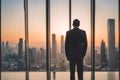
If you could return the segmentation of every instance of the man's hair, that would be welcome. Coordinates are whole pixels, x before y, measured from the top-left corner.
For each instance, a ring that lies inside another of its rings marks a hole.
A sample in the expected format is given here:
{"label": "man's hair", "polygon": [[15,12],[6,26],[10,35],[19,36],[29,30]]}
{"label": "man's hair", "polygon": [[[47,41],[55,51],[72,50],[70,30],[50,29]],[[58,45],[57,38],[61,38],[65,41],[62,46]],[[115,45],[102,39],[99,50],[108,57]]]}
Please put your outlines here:
{"label": "man's hair", "polygon": [[78,27],[80,25],[80,21],[77,19],[76,18],[73,22],[73,26],[76,27]]}

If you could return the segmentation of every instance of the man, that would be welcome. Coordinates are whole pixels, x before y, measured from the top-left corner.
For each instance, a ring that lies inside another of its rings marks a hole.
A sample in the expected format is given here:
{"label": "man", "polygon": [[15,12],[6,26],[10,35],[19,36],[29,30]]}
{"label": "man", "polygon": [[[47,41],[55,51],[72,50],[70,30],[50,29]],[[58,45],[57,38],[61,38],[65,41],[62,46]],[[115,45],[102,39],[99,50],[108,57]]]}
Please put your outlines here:
{"label": "man", "polygon": [[78,80],[83,80],[83,59],[86,53],[87,47],[87,41],[86,32],[78,28],[80,25],[80,21],[77,19],[76,18],[73,22],[73,24],[74,28],[72,30],[68,31],[67,31],[66,35],[65,44],[65,49],[67,60],[69,60],[70,68],[70,80],[75,80],[75,66],[77,65]]}

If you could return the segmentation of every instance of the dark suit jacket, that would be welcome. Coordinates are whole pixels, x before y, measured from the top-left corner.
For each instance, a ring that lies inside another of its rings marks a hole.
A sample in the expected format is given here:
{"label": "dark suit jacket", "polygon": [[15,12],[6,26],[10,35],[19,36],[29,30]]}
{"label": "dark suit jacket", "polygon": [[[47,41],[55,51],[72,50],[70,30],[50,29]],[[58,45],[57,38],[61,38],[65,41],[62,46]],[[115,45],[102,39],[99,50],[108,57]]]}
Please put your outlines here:
{"label": "dark suit jacket", "polygon": [[87,48],[87,43],[86,32],[78,28],[75,28],[73,29],[69,31],[68,30],[66,34],[65,45],[65,50],[67,59],[70,60],[78,58],[83,58],[85,56]]}

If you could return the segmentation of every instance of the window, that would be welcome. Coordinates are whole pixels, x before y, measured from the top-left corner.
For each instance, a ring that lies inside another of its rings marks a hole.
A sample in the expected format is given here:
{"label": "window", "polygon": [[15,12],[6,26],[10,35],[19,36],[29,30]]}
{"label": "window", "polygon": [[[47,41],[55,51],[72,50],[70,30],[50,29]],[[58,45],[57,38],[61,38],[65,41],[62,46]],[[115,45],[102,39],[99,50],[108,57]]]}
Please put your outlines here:
{"label": "window", "polygon": [[[2,73],[2,80],[12,79],[16,78],[20,79],[25,80],[25,72],[24,74],[25,68],[25,60],[24,56],[25,52],[24,53],[25,49],[24,47],[25,39],[24,24],[24,20],[23,1],[21,0],[1,0],[2,5],[1,10],[2,10],[1,13],[1,24],[2,22],[1,29],[1,34],[2,32],[1,36],[2,40],[1,39],[2,46],[1,44],[2,49],[1,49],[2,51],[1,55],[2,59],[2,63],[1,67],[3,72]],[[14,71],[21,71],[18,73],[14,73]],[[11,71],[9,72],[4,72],[6,71]],[[17,75],[21,75],[21,77],[20,77]],[[20,72],[23,71],[22,73]]]}
{"label": "window", "polygon": [[[58,80],[62,78],[62,80],[70,79],[69,78],[69,63],[66,59],[65,55],[64,44],[66,31],[70,29],[69,27],[73,28],[72,23],[73,20],[77,18],[81,21],[80,28],[81,29],[85,30],[87,34],[88,46],[86,55],[84,59],[84,79],[99,80],[100,77],[103,80],[119,80],[119,52],[120,46],[119,41],[119,21],[118,4],[119,0],[34,0],[28,0],[28,35],[29,46],[27,46],[28,50],[28,55],[29,63],[27,67],[29,67],[29,69],[27,73],[26,66],[26,60],[25,31],[25,21],[24,4],[24,0],[0,0],[2,5],[1,6],[1,61],[1,70],[2,68],[1,76],[1,80],[5,80],[10,79],[12,80],[17,78],[19,80],[40,80],[38,79],[47,80],[56,79]],[[95,15],[92,16],[92,15],[91,11],[95,8]],[[92,3],[90,2],[95,1],[95,6],[96,7],[91,7]],[[69,9],[71,9],[71,14],[69,17],[70,11],[69,13]],[[93,16],[96,20],[92,22]],[[69,1],[71,1],[71,6],[69,6]],[[48,1],[48,4],[46,5],[46,1]],[[46,6],[49,5],[51,5],[47,8]],[[95,23],[95,26],[92,25]],[[50,12],[49,14],[49,10],[50,8]],[[77,75],[76,73],[76,77],[77,79]]]}
{"label": "window", "polygon": [[[118,76],[119,76],[118,72],[119,70],[119,60],[118,55],[119,57],[118,50],[118,0],[112,1],[114,0],[96,0],[96,14],[95,18],[96,16],[95,25],[95,70],[96,72],[95,76],[95,80],[99,80],[99,77],[100,77],[104,78],[101,80],[119,80]],[[98,76],[99,74],[100,76]]]}

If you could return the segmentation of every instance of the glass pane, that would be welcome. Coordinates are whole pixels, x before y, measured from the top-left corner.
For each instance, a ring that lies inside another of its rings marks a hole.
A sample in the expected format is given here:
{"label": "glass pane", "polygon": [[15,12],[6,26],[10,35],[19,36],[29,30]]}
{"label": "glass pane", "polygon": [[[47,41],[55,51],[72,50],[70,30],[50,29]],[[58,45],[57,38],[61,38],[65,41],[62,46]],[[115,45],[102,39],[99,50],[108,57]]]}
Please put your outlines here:
{"label": "glass pane", "polygon": [[46,80],[46,73],[45,75],[46,67],[46,4],[45,6],[46,1],[44,0],[28,0],[29,2],[28,1],[29,9],[29,50],[30,70],[31,71],[30,74],[30,80],[35,80],[39,79]]}
{"label": "glass pane", "polygon": [[[80,24],[79,28],[85,31],[86,31],[87,36],[88,46],[85,58],[84,59],[84,65],[86,65],[86,67],[90,67],[91,65],[91,61],[90,63],[91,60],[90,57],[91,59],[90,55],[91,57],[90,50],[90,43],[91,33],[90,35],[91,31],[90,33],[91,27],[90,23],[91,25],[90,20],[90,1],[84,0],[75,0],[73,1],[72,2],[72,21],[77,18],[78,19],[80,20]],[[85,69],[85,71],[90,71],[90,68],[89,69]],[[73,29],[73,24],[72,27]]]}
{"label": "glass pane", "polygon": [[[62,50],[62,45],[59,40],[60,40],[60,35],[62,32],[65,36],[65,32],[69,29],[69,19],[68,15],[69,13],[68,9],[69,11],[69,6],[68,1],[59,1],[51,0],[51,65],[53,73],[55,71],[53,70],[60,71],[69,71],[69,62],[66,60],[65,55],[61,54],[63,55],[59,54],[65,52],[63,51]],[[81,28],[85,30],[86,30],[88,41],[88,47],[89,45],[87,52],[87,54],[84,61],[84,70],[86,71],[90,71],[91,69],[91,64],[90,60],[91,62],[90,54],[91,56],[90,51],[90,3],[91,2],[87,1],[74,0],[72,3],[72,22],[73,20],[73,19],[77,18],[81,20],[82,22],[83,20],[82,26]],[[60,77],[61,75],[63,80],[65,80],[70,78],[69,72],[57,72],[56,74],[56,78],[58,79],[62,79]],[[84,78],[86,79],[90,79],[90,72],[85,72]],[[83,17],[84,14],[87,17]],[[66,26],[65,25],[67,26],[66,27],[62,27],[62,26]],[[61,43],[62,41],[62,36],[61,38]],[[77,77],[77,72],[76,74],[76,79]],[[54,73],[51,75],[54,76]],[[67,25],[66,25],[66,21],[67,21]],[[61,46],[60,48],[59,43]],[[86,11],[84,10],[85,8],[86,10]],[[66,29],[66,30],[63,29],[67,28]],[[57,14],[55,13],[58,12]],[[89,13],[87,14],[84,13]],[[82,16],[83,18],[81,19]],[[87,27],[82,27],[85,26]],[[87,5],[89,6],[86,6]],[[83,9],[80,9],[81,8]],[[58,54],[55,54],[56,53]]]}
{"label": "glass pane", "polygon": [[[83,66],[85,67],[83,67],[84,73],[84,79],[87,80],[91,79],[91,41],[90,43],[91,35],[91,25],[90,21],[91,23],[90,18],[91,18],[90,15],[90,0],[72,0],[72,22],[73,24],[73,20],[76,19],[76,18],[80,20],[80,24],[79,29],[81,29],[85,31],[86,31],[88,45],[86,54],[84,58],[84,61],[82,62],[84,62]],[[73,30],[73,26],[72,24],[72,28]],[[77,75],[76,73],[76,77],[77,79]]]}
{"label": "glass pane", "polygon": [[[19,79],[19,80],[22,79],[24,80],[25,78],[25,73],[23,72],[19,72],[20,71],[24,71],[25,69],[25,61],[24,54],[25,56],[24,42],[25,38],[24,31],[25,33],[24,26],[24,15],[23,0],[1,0],[2,2],[2,14],[1,12],[2,16],[1,15],[2,22],[2,26],[1,31],[2,29],[2,36],[1,34],[2,40],[2,54],[1,52],[2,56],[2,80],[7,80],[7,79],[11,80],[20,78]],[[16,77],[20,75],[21,73],[21,77],[22,78]],[[17,71],[18,71],[18,72],[14,72]]]}
{"label": "glass pane", "polygon": [[[55,70],[56,74],[56,77],[58,80],[57,76],[61,76],[60,75],[65,73],[63,72],[68,70],[68,62],[65,55],[65,48],[64,50],[65,43],[64,45],[65,41],[65,36],[66,32],[69,28],[69,14],[68,16],[69,12],[69,0],[51,0],[50,6],[51,12],[50,16],[51,18],[51,22],[50,20],[51,24],[51,30],[50,28],[51,32],[50,34],[51,38],[50,37],[51,41],[51,71],[54,72]],[[60,74],[56,71],[61,71],[61,73]],[[53,78],[54,74],[52,74],[51,78]],[[69,77],[68,75],[67,77]]]}
{"label": "glass pane", "polygon": [[118,67],[119,65],[118,60],[119,62],[118,55],[119,55],[118,52],[118,0],[96,0],[96,14],[95,31],[95,70],[98,71],[95,76],[96,80],[99,80],[99,78],[102,78],[102,80],[119,80],[118,77]]}

